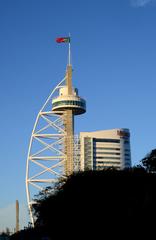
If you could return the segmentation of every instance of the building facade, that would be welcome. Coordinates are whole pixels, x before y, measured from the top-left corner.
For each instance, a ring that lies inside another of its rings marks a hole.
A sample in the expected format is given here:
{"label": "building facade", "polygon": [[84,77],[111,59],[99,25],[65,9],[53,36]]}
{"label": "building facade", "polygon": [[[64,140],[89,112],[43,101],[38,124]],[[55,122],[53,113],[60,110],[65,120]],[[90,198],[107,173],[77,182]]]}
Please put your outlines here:
{"label": "building facade", "polygon": [[106,168],[110,168],[112,167],[118,169],[122,169],[131,167],[131,162],[130,139],[130,133],[128,129],[122,128],[123,129],[118,129],[106,130],[91,132],[81,132],[80,135],[80,168],[82,171],[89,170],[101,170]]}

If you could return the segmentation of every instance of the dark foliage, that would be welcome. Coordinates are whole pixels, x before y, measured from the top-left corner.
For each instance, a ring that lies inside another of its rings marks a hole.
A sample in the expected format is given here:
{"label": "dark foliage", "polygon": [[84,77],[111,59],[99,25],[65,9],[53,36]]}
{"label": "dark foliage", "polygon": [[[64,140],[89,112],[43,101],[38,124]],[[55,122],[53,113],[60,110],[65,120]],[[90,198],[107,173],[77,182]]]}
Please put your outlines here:
{"label": "dark foliage", "polygon": [[148,172],[152,172],[156,173],[156,149],[153,149],[150,153],[145,156],[146,157],[141,160],[143,166],[147,171]]}
{"label": "dark foliage", "polygon": [[156,176],[151,174],[147,174],[145,169],[136,169],[121,171],[112,170],[102,171],[93,171],[85,172],[69,177],[67,181],[57,193],[46,198],[45,200],[41,199],[40,204],[36,206],[35,212],[38,218],[36,222],[36,226],[42,226],[46,228],[46,230],[50,236],[61,236],[67,232],[74,231],[77,236],[81,237],[82,232],[87,235],[94,233],[101,234],[101,231],[107,233],[112,233],[112,228],[123,228],[129,231],[133,226],[133,230],[136,230],[139,226],[142,228],[147,227],[150,222],[150,226],[152,226],[153,220],[152,220],[156,213],[156,208],[155,204],[156,200]]}
{"label": "dark foliage", "polygon": [[12,235],[9,240],[50,240],[50,239],[47,235],[47,233],[46,233],[44,228],[40,227],[37,227],[33,228],[28,228],[20,231]]}
{"label": "dark foliage", "polygon": [[10,239],[9,235],[11,235],[5,232],[2,232],[0,235],[0,240],[9,240]]}
{"label": "dark foliage", "polygon": [[69,177],[66,182],[55,194],[50,194],[44,198],[43,193],[39,195],[38,201],[39,205],[34,205],[34,210],[37,217],[36,226],[33,230],[34,238],[11,238],[11,240],[20,239],[24,239],[34,240],[43,238],[35,238],[40,230],[40,234],[50,236],[50,239],[86,239],[91,238],[96,235],[96,239],[112,239],[112,237],[121,237],[125,234],[126,238],[131,236],[134,240],[138,233],[140,235],[151,234],[154,229],[156,210],[156,175],[154,174],[147,173],[144,168],[135,168],[122,171],[111,170],[82,172]]}

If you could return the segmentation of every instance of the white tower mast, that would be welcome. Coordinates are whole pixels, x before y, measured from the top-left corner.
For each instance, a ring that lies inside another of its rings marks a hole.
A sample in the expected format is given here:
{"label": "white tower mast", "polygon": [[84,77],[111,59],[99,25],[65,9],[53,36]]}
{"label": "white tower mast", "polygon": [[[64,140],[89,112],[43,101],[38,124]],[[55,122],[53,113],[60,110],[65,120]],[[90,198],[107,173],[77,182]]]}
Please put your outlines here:
{"label": "white tower mast", "polygon": [[35,204],[34,197],[39,191],[43,191],[46,187],[50,185],[55,187],[55,183],[61,178],[65,178],[74,172],[74,115],[85,113],[86,109],[86,104],[85,100],[78,96],[78,91],[72,87],[72,70],[71,59],[70,40],[69,42],[68,61],[66,73],[65,77],[60,82],[52,91],[50,95],[47,99],[45,103],[39,112],[37,116],[31,136],[30,141],[28,152],[26,171],[26,186],[27,198],[30,214],[31,221],[34,226],[34,218],[32,210],[32,205]]}

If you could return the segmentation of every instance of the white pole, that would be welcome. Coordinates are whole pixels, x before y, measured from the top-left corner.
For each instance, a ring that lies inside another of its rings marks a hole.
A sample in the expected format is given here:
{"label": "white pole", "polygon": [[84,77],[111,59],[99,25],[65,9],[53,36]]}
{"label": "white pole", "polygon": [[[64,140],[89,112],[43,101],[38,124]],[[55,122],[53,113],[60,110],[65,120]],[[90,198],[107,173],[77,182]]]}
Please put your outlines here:
{"label": "white pole", "polygon": [[68,55],[69,59],[67,60],[69,60],[68,64],[70,65],[71,60],[71,56],[70,45],[70,41],[69,43],[69,57]]}
{"label": "white pole", "polygon": [[68,64],[71,65],[71,52],[70,39],[70,32],[69,34],[69,51],[68,55],[69,53],[68,58],[68,62],[69,60]]}

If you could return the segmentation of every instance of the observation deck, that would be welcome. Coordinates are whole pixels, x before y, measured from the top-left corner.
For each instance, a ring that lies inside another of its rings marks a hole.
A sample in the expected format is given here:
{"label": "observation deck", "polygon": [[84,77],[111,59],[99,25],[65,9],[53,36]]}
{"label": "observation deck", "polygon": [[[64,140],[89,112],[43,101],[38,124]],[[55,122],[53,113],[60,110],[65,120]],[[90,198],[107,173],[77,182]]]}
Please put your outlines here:
{"label": "observation deck", "polygon": [[86,112],[86,101],[82,98],[78,96],[78,89],[74,88],[73,90],[72,88],[72,94],[70,95],[68,95],[68,91],[67,86],[64,86],[59,89],[59,96],[55,98],[52,99],[52,111],[59,111],[72,110],[74,115],[78,115],[82,114]]}

